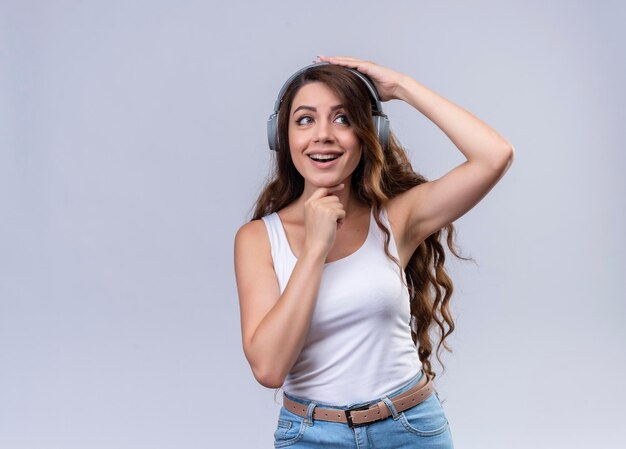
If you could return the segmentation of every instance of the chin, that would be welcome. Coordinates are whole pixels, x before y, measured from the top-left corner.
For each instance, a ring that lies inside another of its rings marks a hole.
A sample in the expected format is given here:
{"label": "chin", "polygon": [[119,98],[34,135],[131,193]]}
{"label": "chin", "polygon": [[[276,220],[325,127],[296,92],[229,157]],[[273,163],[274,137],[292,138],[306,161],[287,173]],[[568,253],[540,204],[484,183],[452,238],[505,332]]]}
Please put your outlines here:
{"label": "chin", "polygon": [[344,189],[341,190],[345,190],[345,187],[349,185],[349,180],[335,179],[337,180],[325,181],[327,182],[321,181],[315,181],[311,180],[307,181],[310,185],[315,187],[318,188],[324,187],[329,188],[335,186],[339,184],[344,183]]}

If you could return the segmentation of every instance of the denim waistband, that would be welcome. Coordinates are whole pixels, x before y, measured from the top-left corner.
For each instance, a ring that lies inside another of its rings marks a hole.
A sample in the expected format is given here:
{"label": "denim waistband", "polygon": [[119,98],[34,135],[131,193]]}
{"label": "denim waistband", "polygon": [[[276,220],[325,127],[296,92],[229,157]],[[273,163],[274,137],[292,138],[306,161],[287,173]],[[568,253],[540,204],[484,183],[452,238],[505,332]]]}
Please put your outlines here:
{"label": "denim waistband", "polygon": [[[350,408],[373,405],[381,401],[382,397],[367,401],[349,404],[347,405],[335,405],[306,399],[295,396],[283,391],[283,395],[291,400],[308,406],[311,402],[315,402],[317,406],[325,408],[332,408],[344,410]],[[384,396],[392,398],[410,389],[420,381],[425,374],[421,368],[420,371],[409,381],[401,387]]]}

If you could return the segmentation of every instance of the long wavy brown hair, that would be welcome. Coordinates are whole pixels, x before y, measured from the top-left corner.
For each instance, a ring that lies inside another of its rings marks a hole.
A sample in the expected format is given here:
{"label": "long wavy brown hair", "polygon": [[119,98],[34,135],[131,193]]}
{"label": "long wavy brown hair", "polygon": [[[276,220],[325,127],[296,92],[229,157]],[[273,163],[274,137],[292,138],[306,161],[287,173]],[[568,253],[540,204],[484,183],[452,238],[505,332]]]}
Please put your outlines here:
{"label": "long wavy brown hair", "polygon": [[[252,221],[280,210],[293,202],[304,192],[304,179],[293,164],[288,143],[288,122],[293,100],[300,87],[308,83],[318,81],[327,85],[340,99],[345,106],[349,121],[362,144],[362,159],[351,177],[351,190],[360,202],[370,205],[373,209],[376,223],[385,235],[384,253],[401,269],[400,261],[389,252],[390,231],[379,218],[380,210],[388,200],[405,191],[429,180],[414,171],[406,152],[392,132],[387,146],[384,150],[377,137],[372,120],[372,110],[371,95],[361,79],[349,70],[337,65],[328,64],[313,67],[292,80],[285,92],[278,116],[278,145],[273,158],[273,169],[255,204]],[[445,366],[440,357],[441,346],[452,352],[445,340],[455,329],[449,305],[453,290],[453,284],[444,267],[445,254],[441,239],[443,230],[447,231],[446,242],[452,254],[462,260],[474,260],[460,256],[454,243],[455,229],[451,223],[429,236],[417,247],[405,270],[410,299],[411,323],[411,335],[424,371],[431,379],[437,377],[430,362],[432,351],[431,330],[436,329],[440,332],[436,356],[445,372]]]}

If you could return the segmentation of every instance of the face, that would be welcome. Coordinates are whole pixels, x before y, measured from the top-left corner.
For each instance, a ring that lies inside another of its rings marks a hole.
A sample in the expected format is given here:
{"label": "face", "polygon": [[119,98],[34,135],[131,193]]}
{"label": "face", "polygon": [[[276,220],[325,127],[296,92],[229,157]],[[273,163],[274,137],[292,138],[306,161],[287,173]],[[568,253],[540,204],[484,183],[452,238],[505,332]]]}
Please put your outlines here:
{"label": "face", "polygon": [[[289,117],[289,125],[288,129],[290,153],[295,166],[306,182],[317,187],[330,187],[343,182],[349,184],[352,173],[358,165],[361,158],[362,151],[361,144],[354,131],[346,110],[337,96],[328,86],[320,82],[311,82],[301,87],[294,97]],[[318,162],[310,158],[323,159],[328,158],[330,154],[339,158],[328,162]]]}

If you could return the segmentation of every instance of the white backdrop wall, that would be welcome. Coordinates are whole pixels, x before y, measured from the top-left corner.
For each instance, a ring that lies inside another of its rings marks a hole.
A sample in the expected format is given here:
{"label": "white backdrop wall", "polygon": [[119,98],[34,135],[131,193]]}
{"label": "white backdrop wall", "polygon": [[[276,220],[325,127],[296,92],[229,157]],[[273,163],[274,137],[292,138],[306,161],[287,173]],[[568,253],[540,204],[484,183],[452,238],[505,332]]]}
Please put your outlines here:
{"label": "white backdrop wall", "polygon": [[[233,260],[234,234],[250,217],[253,204],[271,166],[264,128],[280,86],[295,71],[319,55],[348,55],[371,60],[407,74],[485,121],[515,146],[517,156],[509,172],[480,204],[456,222],[459,245],[477,264],[446,260],[455,285],[452,307],[457,328],[449,340],[454,352],[444,353],[445,373],[436,362],[438,386],[457,448],[619,448],[626,437],[622,421],[626,392],[621,386],[625,372],[624,190],[625,7],[618,1],[547,2],[365,2],[39,1],[0,1],[0,447],[13,449],[270,448],[281,398],[256,382],[243,355]],[[409,153],[416,170],[434,180],[464,161],[462,154],[432,122],[403,102],[384,103],[394,130]]]}

